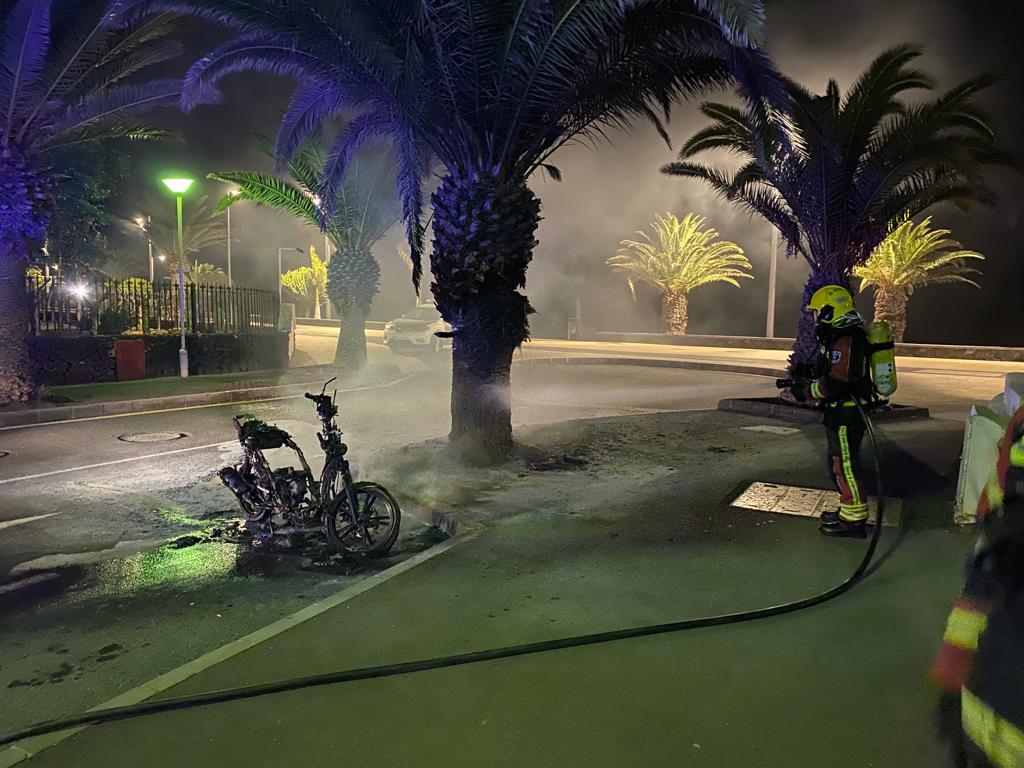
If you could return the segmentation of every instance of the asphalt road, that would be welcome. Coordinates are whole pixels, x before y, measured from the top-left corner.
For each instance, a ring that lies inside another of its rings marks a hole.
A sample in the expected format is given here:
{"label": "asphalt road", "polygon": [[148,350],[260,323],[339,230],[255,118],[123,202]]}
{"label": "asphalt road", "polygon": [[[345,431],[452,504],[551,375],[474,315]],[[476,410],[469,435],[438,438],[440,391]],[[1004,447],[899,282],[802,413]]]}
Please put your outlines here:
{"label": "asphalt road", "polygon": [[[424,550],[432,542],[425,526],[407,515],[394,556],[381,562],[315,564],[305,552],[277,551],[256,555],[232,537],[208,538],[235,518],[234,500],[215,476],[216,470],[235,459],[238,453],[230,420],[240,406],[217,406],[0,430],[0,450],[10,452],[0,462],[0,607],[0,633],[6,656],[0,666],[0,721],[10,727],[81,710],[275,620]],[[516,426],[594,417],[712,407],[721,396],[768,393],[772,383],[760,377],[646,368],[542,366],[516,369],[513,408]],[[444,436],[448,429],[449,371],[443,361],[403,361],[403,372],[375,387],[339,393],[342,424],[359,477],[372,479],[384,453],[401,445]],[[305,398],[292,398],[246,405],[243,409],[288,429],[307,450],[317,470],[314,412]],[[158,442],[128,442],[124,438],[162,436]],[[179,632],[183,621],[190,627],[186,637]],[[274,460],[287,460],[284,450]]]}
{"label": "asphalt road", "polygon": [[[424,526],[407,517],[393,557],[381,562],[319,561],[303,552],[276,550],[256,555],[230,535],[210,538],[210,531],[234,519],[233,500],[213,474],[237,455],[230,419],[239,406],[214,406],[0,431],[0,512],[0,641],[5,652],[0,665],[0,718],[5,730],[83,710],[427,550],[433,542]],[[775,390],[770,380],[755,376],[640,367],[524,366],[514,368],[513,413],[516,427],[606,416],[708,409],[723,397],[767,395]],[[446,357],[400,358],[373,344],[371,355],[400,363],[401,373],[373,388],[339,393],[341,422],[361,477],[372,480],[386,452],[406,444],[445,436],[448,427],[449,371]],[[901,401],[930,406],[941,419],[961,419],[971,403],[988,400],[1002,389],[1000,364],[950,364],[928,360],[902,368]],[[643,345],[578,345],[534,341],[523,356],[701,356],[708,359],[775,359],[779,353],[696,352]],[[307,400],[292,398],[254,404],[244,409],[288,429],[315,457],[315,418]],[[316,329],[300,338],[300,349],[307,355],[333,354],[332,329]],[[163,442],[125,442],[123,436],[183,435]]]}

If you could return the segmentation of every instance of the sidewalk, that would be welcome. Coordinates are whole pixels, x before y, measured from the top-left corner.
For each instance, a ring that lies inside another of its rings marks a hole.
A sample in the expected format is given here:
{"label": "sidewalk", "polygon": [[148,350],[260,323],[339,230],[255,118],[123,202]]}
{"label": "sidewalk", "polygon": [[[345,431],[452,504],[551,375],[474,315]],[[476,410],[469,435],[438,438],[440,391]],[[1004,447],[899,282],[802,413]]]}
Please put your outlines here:
{"label": "sidewalk", "polygon": [[[757,623],[653,637],[413,675],[308,690],[90,728],[27,762],[32,768],[111,766],[332,766],[608,766],[705,766],[717,768],[922,768],[943,765],[931,730],[932,693],[923,681],[949,605],[958,589],[970,534],[933,527],[946,514],[953,481],[947,469],[958,451],[957,425],[933,421],[889,426],[890,495],[904,495],[914,530],[883,569],[847,596],[810,611]],[[471,473],[451,467],[435,445],[402,450],[382,481],[419,500],[446,503],[451,517],[484,522],[486,531],[431,561],[161,694],[174,696],[349,668],[376,665],[757,607],[806,596],[843,580],[863,553],[863,542],[823,540],[806,519],[757,515],[727,505],[750,480],[823,485],[818,429],[777,436],[745,431],[757,421],[726,413],[658,414],[555,424],[528,430],[520,438],[548,453],[583,455],[586,468],[533,474],[520,465]]]}

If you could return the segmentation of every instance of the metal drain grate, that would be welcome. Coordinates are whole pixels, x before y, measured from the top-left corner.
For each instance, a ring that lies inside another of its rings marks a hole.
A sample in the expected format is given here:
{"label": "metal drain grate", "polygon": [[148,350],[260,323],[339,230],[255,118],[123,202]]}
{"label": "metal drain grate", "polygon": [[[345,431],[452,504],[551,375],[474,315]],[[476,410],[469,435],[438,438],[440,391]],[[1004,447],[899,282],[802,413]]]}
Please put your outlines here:
{"label": "metal drain grate", "polygon": [[120,435],[117,439],[124,442],[135,443],[150,443],[169,442],[189,437],[188,433],[180,432],[155,432],[153,433],[133,433]]}
{"label": "metal drain grate", "polygon": [[[817,517],[825,510],[838,508],[839,494],[835,491],[758,482],[754,482],[743,493],[732,502],[731,506],[755,511],[807,517]],[[885,527],[898,527],[902,510],[900,499],[886,498],[886,508]],[[875,522],[877,510],[877,499],[873,497],[868,499],[870,521]]]}

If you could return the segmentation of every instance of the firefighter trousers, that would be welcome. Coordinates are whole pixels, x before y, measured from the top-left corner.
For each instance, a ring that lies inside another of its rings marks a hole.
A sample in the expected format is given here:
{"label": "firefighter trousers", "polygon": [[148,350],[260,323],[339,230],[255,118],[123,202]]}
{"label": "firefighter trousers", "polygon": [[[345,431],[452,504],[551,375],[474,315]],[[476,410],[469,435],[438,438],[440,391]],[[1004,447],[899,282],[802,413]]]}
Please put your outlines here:
{"label": "firefighter trousers", "polygon": [[839,511],[841,519],[850,522],[858,522],[868,519],[868,508],[863,490],[860,453],[865,431],[863,424],[850,424],[839,423],[835,420],[827,420],[825,425],[828,442],[828,466],[840,495]]}

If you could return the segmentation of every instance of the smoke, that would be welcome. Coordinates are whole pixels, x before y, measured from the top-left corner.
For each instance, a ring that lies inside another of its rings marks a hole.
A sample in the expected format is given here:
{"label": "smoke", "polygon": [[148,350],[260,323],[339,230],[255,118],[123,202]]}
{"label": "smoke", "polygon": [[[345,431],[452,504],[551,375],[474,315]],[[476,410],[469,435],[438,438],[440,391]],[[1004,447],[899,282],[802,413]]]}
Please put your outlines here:
{"label": "smoke", "polygon": [[[659,300],[653,291],[641,288],[634,303],[622,276],[612,273],[605,263],[623,240],[648,227],[656,213],[699,213],[726,238],[744,247],[756,275],[739,289],[724,285],[701,288],[690,297],[691,333],[763,334],[768,296],[769,226],[721,200],[702,183],[660,175],[659,167],[677,157],[649,125],[640,122],[631,133],[611,132],[611,141],[594,149],[579,145],[566,146],[553,160],[566,178],[561,185],[539,175],[530,182],[544,203],[539,242],[526,290],[537,313],[531,320],[535,334],[563,336],[576,299],[580,300],[584,324],[602,330],[658,330]],[[897,4],[882,0],[777,0],[770,5],[767,47],[785,72],[815,91],[821,91],[831,77],[845,90],[877,53],[898,43],[915,42],[924,45],[927,54],[918,62],[946,88],[988,70],[1002,78],[984,100],[1007,147],[1024,157],[1024,76],[1017,62],[1018,35],[1024,13],[1017,5],[993,0],[910,0]],[[1024,197],[1018,176],[1004,172],[991,178],[1004,200],[994,213],[984,209],[968,214],[943,206],[933,212],[935,226],[949,228],[965,246],[984,253],[982,292],[963,286],[931,287],[916,294],[911,302],[909,340],[956,343],[1021,344],[1018,326],[993,319],[1018,315],[1016,287],[1024,281],[1020,226]],[[269,166],[252,147],[252,132],[273,134],[293,84],[285,78],[262,78],[256,88],[250,75],[229,79],[224,105],[173,118],[185,141],[172,149],[165,145],[137,154],[139,184],[150,184],[170,156],[188,156],[199,178],[211,170]],[[236,272],[246,283],[271,288],[276,285],[276,248],[323,242],[316,234],[270,211],[242,204],[234,212]],[[397,228],[374,249],[382,268],[381,289],[372,317],[380,320],[409,310],[415,300],[408,271],[396,253],[403,236]],[[807,269],[803,261],[779,256],[776,334],[792,335]],[[695,102],[677,106],[670,128],[675,148],[706,123]],[[117,212],[131,215],[131,196]],[[731,94],[717,93],[707,98],[728,101]],[[196,56],[204,54],[207,42],[196,43]],[[222,265],[215,253],[202,258]],[[144,255],[145,243],[131,245]],[[870,314],[866,296],[859,303]]]}
{"label": "smoke", "polygon": [[[584,323],[599,330],[657,330],[659,303],[654,291],[641,289],[638,302],[633,303],[622,276],[611,273],[604,263],[623,239],[648,226],[656,212],[699,213],[727,239],[741,244],[753,264],[755,281],[745,281],[740,290],[724,285],[703,287],[692,295],[690,308],[692,333],[764,334],[771,230],[764,221],[750,218],[698,182],[663,176],[657,169],[676,156],[647,124],[630,133],[612,133],[612,143],[597,147],[569,146],[552,160],[565,174],[562,185],[541,177],[532,182],[544,205],[538,252],[528,280],[529,295],[538,312],[532,323],[537,331],[562,335],[576,297],[581,300]],[[822,91],[831,77],[845,90],[880,51],[897,44],[915,41],[926,48],[919,64],[936,77],[940,91],[989,70],[1001,80],[982,100],[992,113],[1000,139],[1013,151],[1024,156],[1021,126],[1024,110],[1017,95],[1024,90],[1024,78],[1015,60],[1021,10],[990,0],[979,2],[916,0],[896,5],[879,0],[802,2],[783,0],[770,7],[768,48],[783,71],[815,91]],[[982,209],[967,214],[947,205],[933,211],[935,226],[949,228],[964,245],[986,254],[981,292],[964,286],[939,286],[917,292],[910,306],[909,340],[954,343],[1022,344],[1018,329],[993,319],[1015,313],[1017,298],[1010,287],[1024,280],[1019,219],[1024,206],[1017,176],[998,171],[991,177],[1003,200],[995,212]],[[802,259],[785,259],[780,252],[776,316],[776,335],[792,335],[808,268]],[[675,147],[707,122],[693,102],[677,108],[670,127]],[[870,294],[857,300],[866,315],[871,316]],[[711,100],[731,101],[730,93],[709,94]],[[719,163],[729,158],[707,156]]]}

